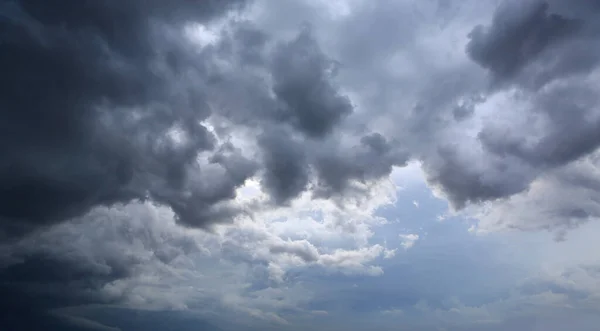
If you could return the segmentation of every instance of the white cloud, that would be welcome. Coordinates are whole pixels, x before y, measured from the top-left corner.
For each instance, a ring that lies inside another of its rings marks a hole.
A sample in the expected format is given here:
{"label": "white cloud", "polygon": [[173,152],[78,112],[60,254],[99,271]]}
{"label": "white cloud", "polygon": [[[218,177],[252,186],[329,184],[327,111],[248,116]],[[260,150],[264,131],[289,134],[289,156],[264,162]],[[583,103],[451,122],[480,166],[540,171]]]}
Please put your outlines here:
{"label": "white cloud", "polygon": [[412,248],[419,239],[419,235],[417,234],[400,234],[399,236],[401,240],[401,246],[406,250]]}
{"label": "white cloud", "polygon": [[403,315],[404,313],[405,312],[401,309],[387,309],[389,310],[385,310],[381,311],[382,314],[387,315],[397,316],[398,315]]}
{"label": "white cloud", "polygon": [[388,259],[392,258],[396,255],[397,249],[391,249],[393,250],[385,249],[384,252],[384,258]]}
{"label": "white cloud", "polygon": [[[378,208],[394,201],[394,191],[389,189],[390,183],[385,182],[374,188],[372,198],[334,201],[313,201],[304,195],[289,207],[258,210],[251,217],[241,216],[234,223],[215,226],[210,232],[185,228],[176,224],[174,213],[167,208],[145,203],[109,208],[97,208],[79,221],[64,223],[22,243],[23,248],[47,250],[63,256],[71,255],[76,262],[102,265],[105,259],[131,260],[132,275],[111,282],[102,289],[103,295],[121,299],[124,304],[132,307],[152,309],[197,310],[201,313],[229,314],[233,312],[242,313],[249,317],[284,324],[289,322],[279,312],[291,309],[300,312],[313,295],[311,290],[287,279],[287,272],[308,269],[342,277],[346,275],[378,276],[384,272],[376,263],[379,258],[391,258],[396,251],[371,243],[373,228],[386,223],[385,219],[375,216]],[[250,180],[240,191],[240,203],[250,206],[257,200],[265,197],[259,182]],[[266,284],[254,289],[255,284]]]}

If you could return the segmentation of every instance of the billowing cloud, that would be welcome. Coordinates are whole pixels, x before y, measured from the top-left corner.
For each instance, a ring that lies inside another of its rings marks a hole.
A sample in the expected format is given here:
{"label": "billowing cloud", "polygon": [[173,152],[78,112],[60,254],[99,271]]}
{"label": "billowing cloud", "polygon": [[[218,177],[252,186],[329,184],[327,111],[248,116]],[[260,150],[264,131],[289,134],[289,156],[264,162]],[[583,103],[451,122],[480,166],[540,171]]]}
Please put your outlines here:
{"label": "billowing cloud", "polygon": [[[403,246],[409,255],[421,249],[408,249],[429,239],[407,229],[390,249],[376,241],[375,227],[390,223],[375,213],[395,199],[395,188],[387,181],[395,168],[410,165],[423,169],[428,185],[460,215],[478,219],[474,230],[488,233],[507,229],[555,231],[558,238],[600,216],[597,149],[600,145],[600,67],[600,7],[593,1],[491,1],[284,1],[270,0],[182,1],[76,1],[0,0],[0,204],[0,313],[9,327],[69,324],[71,328],[114,329],[79,313],[65,313],[65,307],[96,304],[215,313],[226,309],[280,326],[291,325],[290,311],[311,316],[310,293],[302,279],[308,274],[352,277],[385,275],[382,259],[392,261]],[[486,319],[490,306],[454,302],[449,309],[424,309],[444,317],[459,309]],[[566,305],[577,298],[537,293]],[[412,198],[415,212],[427,211],[425,200]],[[28,319],[15,318],[27,312]]]}
{"label": "billowing cloud", "polygon": [[[229,197],[235,188],[243,182],[244,176],[237,178],[225,170],[210,189],[188,186],[189,172],[199,168],[195,161],[199,153],[215,148],[215,139],[201,122],[212,113],[202,94],[201,82],[206,79],[201,56],[195,53],[178,30],[191,20],[209,21],[218,17],[230,8],[242,6],[243,1],[201,2],[176,1],[165,4],[159,1],[129,3],[64,1],[50,6],[42,1],[4,1],[2,5],[2,71],[6,73],[2,82],[2,141],[1,152],[4,156],[0,172],[2,183],[0,213],[4,231],[26,231],[33,227],[64,220],[85,213],[93,207],[149,198],[182,210],[182,218],[193,214],[194,223],[201,224],[218,219],[222,212],[210,208],[216,203]],[[197,198],[204,206],[191,211],[185,200]]]}
{"label": "billowing cloud", "polygon": [[283,120],[287,120],[310,136],[318,137],[327,134],[339,121],[352,112],[352,105],[347,97],[339,94],[336,87],[332,85],[330,77],[335,70],[334,63],[325,57],[309,30],[305,29],[292,42],[279,46],[275,54],[272,71],[274,83],[273,90],[279,99],[284,102],[282,113]]}
{"label": "billowing cloud", "polygon": [[286,132],[269,132],[264,135],[260,141],[265,151],[265,176],[263,184],[269,190],[279,203],[295,198],[306,189],[309,182],[309,166],[304,149],[299,142],[289,137]]}
{"label": "billowing cloud", "polygon": [[[442,117],[443,125],[437,128],[439,136],[453,137],[457,142],[434,141],[422,159],[430,183],[439,188],[456,209],[490,203],[488,213],[499,215],[517,203],[528,204],[526,208],[495,221],[496,228],[545,229],[568,229],[594,218],[594,207],[588,202],[576,199],[563,199],[560,203],[533,199],[534,192],[538,192],[541,186],[552,185],[556,191],[584,189],[577,184],[572,185],[567,181],[554,179],[557,173],[571,173],[583,168],[574,164],[588,164],[598,147],[597,131],[598,103],[597,95],[598,67],[597,36],[600,30],[596,20],[598,9],[587,1],[576,1],[568,8],[558,1],[536,1],[524,3],[516,1],[504,1],[495,10],[488,23],[479,24],[471,30],[465,43],[466,56],[489,75],[487,86],[480,90],[482,97],[470,104],[469,117],[454,118]],[[575,176],[589,177],[596,171],[592,167]],[[459,105],[470,96],[458,94]],[[551,216],[547,213],[558,206],[562,208]]]}
{"label": "billowing cloud", "polygon": [[514,1],[508,1],[501,4],[494,16],[491,26],[487,27],[477,26],[469,36],[471,40],[467,46],[467,52],[473,60],[492,72],[499,79],[508,79],[532,61],[539,55],[554,44],[560,43],[561,39],[567,38],[578,30],[579,25],[577,20],[564,17],[554,13],[549,13],[549,3],[542,1],[534,1],[525,3]]}
{"label": "billowing cloud", "polygon": [[[113,323],[102,316],[112,309],[194,311],[197,316],[210,316],[216,312],[227,315],[233,313],[252,322],[287,323],[283,314],[292,307],[300,312],[308,313],[306,303],[312,292],[290,282],[298,271],[307,270],[327,274],[379,276],[383,271],[376,261],[387,251],[380,245],[370,244],[362,239],[373,235],[365,225],[375,221],[367,218],[379,204],[355,206],[364,212],[365,220],[357,220],[354,231],[339,231],[333,224],[315,228],[320,222],[306,215],[316,207],[327,217],[349,218],[357,214],[328,201],[312,202],[308,194],[303,199],[294,201],[294,206],[257,213],[255,222],[248,217],[240,218],[235,224],[216,226],[212,232],[190,230],[177,224],[176,215],[171,209],[147,203],[135,203],[124,206],[96,208],[83,216],[31,235],[14,243],[0,245],[2,308],[0,326],[18,328],[50,325],[60,329],[76,323],[81,329],[125,325],[135,329],[143,322],[126,324],[120,312]],[[270,199],[266,193],[249,199]],[[290,224],[278,222],[281,218],[291,220]],[[31,320],[21,318],[26,311]],[[306,233],[298,238],[297,232]]]}
{"label": "billowing cloud", "polygon": [[[269,42],[269,36],[245,22],[229,23],[214,45],[197,45],[190,35],[193,24],[208,24],[225,16],[228,10],[244,8],[244,1],[209,2],[145,3],[118,4],[66,3],[50,8],[35,0],[3,3],[3,20],[6,26],[2,41],[6,78],[3,84],[2,171],[1,213],[4,235],[12,235],[81,215],[94,207],[147,199],[171,207],[182,223],[202,227],[221,221],[230,221],[242,209],[232,203],[237,188],[264,166],[265,183],[276,203],[283,203],[305,191],[313,177],[309,168],[317,166],[318,140],[328,140],[327,148],[336,148],[335,138],[327,137],[354,110],[351,101],[337,88],[335,62],[324,54],[309,28],[304,28],[291,40]],[[258,151],[244,150],[231,141],[231,133],[244,131],[261,137],[253,146]],[[389,172],[396,160],[384,161],[387,167],[367,179],[376,179]],[[296,147],[286,146],[288,136],[296,136]],[[338,178],[335,190],[340,191],[346,179]],[[239,103],[232,108],[226,100],[234,100]],[[346,173],[347,178],[356,178],[358,174]],[[319,172],[321,178],[331,182],[323,172]],[[287,139],[275,137],[276,130]],[[245,93],[252,89],[252,96],[245,98]],[[230,60],[228,68],[221,64]]]}

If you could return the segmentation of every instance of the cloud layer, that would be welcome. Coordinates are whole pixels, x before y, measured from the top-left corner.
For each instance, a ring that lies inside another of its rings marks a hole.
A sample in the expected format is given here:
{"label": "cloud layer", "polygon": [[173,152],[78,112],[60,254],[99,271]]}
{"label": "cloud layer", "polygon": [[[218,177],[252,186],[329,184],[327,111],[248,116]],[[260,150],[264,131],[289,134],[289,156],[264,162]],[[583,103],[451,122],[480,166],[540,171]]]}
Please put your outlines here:
{"label": "cloud layer", "polygon": [[[215,1],[80,1],[4,0],[0,2],[0,242],[0,310],[7,328],[36,329],[39,325],[110,330],[114,326],[94,324],[86,315],[63,314],[65,307],[99,304],[148,309],[189,309],[217,315],[227,309],[280,326],[290,322],[289,313],[320,315],[309,303],[312,294],[303,281],[306,274],[371,277],[385,274],[381,262],[419,249],[428,237],[423,232],[395,230],[393,248],[375,240],[374,229],[391,222],[375,214],[396,200],[388,179],[395,169],[418,164],[431,188],[452,205],[453,215],[478,219],[472,231],[490,233],[508,229],[553,231],[558,239],[600,216],[598,157],[600,124],[598,92],[600,56],[600,7],[591,0],[505,1],[316,1],[237,0]],[[540,299],[520,288],[504,302],[486,306],[454,302],[444,309],[421,305],[422,309],[453,323],[452,308],[483,316],[517,302]],[[226,296],[215,292],[214,287],[227,278]],[[596,279],[594,271],[577,271],[582,278]],[[583,300],[567,295],[565,303]],[[394,316],[403,309],[387,307]],[[189,287],[203,293],[190,296]]]}

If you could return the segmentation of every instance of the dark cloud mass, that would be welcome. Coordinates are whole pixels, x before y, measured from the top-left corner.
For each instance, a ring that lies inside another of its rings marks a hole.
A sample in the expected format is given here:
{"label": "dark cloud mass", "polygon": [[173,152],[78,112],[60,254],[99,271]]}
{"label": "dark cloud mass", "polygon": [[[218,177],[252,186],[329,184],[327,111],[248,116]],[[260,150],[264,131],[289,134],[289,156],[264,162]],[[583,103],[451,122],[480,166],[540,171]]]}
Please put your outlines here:
{"label": "dark cloud mass", "polygon": [[515,73],[534,59],[542,52],[577,31],[581,23],[574,19],[566,18],[558,14],[550,13],[548,2],[535,0],[525,2],[509,1],[505,2],[498,8],[490,27],[477,26],[470,34],[471,41],[467,46],[467,51],[473,60],[489,70],[500,79],[510,79]]}
{"label": "dark cloud mass", "polygon": [[[123,3],[114,1],[66,1],[53,2],[25,1],[1,1],[2,29],[0,48],[0,64],[2,72],[0,106],[2,110],[0,153],[3,157],[0,166],[0,216],[5,229],[25,231],[39,224],[48,224],[82,214],[94,206],[111,204],[149,197],[167,205],[185,188],[184,181],[198,152],[213,149],[214,139],[201,123],[210,113],[198,85],[202,72],[202,63],[195,59],[190,47],[177,31],[187,20],[209,20],[231,7],[241,5],[242,1],[135,1]],[[174,132],[182,138],[180,142],[173,139]],[[232,187],[240,184],[227,178]]]}
{"label": "dark cloud mass", "polygon": [[292,124],[298,127],[310,136],[321,137],[330,132],[335,125],[344,117],[352,113],[352,106],[348,98],[339,94],[336,88],[331,84],[331,77],[335,70],[334,63],[322,54],[315,40],[311,35],[309,28],[305,28],[296,39],[289,43],[280,46],[275,56],[273,66],[274,92],[284,103],[284,118],[289,117]]}
{"label": "dark cloud mass", "polygon": [[[216,44],[200,46],[186,33],[193,24],[208,24],[227,18],[228,13],[245,8],[247,0],[106,1],[76,0],[1,0],[0,5],[0,219],[0,239],[5,242],[0,251],[0,330],[49,330],[112,329],[87,320],[55,315],[56,309],[71,305],[120,303],[126,294],[107,294],[105,287],[131,276],[138,265],[149,262],[139,255],[98,250],[92,257],[75,253],[82,248],[70,243],[77,235],[46,241],[41,236],[55,225],[72,220],[100,222],[93,210],[147,201],[171,208],[180,224],[203,228],[218,222],[230,220],[243,210],[234,203],[237,188],[255,174],[262,174],[264,187],[276,204],[285,204],[309,188],[311,181],[326,182],[331,191],[344,191],[344,183],[352,179],[371,180],[387,174],[398,160],[383,137],[366,137],[357,156],[338,154],[336,164],[355,162],[340,173],[324,171],[318,155],[327,153],[318,149],[337,150],[336,128],[353,112],[353,104],[337,87],[335,62],[322,51],[308,26],[287,41],[271,42],[269,34],[254,28],[251,23],[234,20]],[[167,264],[179,254],[180,245],[162,245],[162,249],[144,244],[159,264]],[[249,152],[234,144],[230,134],[245,130],[250,132],[258,150]],[[133,239],[120,234],[115,237],[126,242]],[[362,155],[371,159],[366,163],[361,160]]]}
{"label": "dark cloud mass", "polygon": [[265,171],[263,184],[266,188],[276,199],[275,203],[284,203],[297,196],[306,189],[309,181],[309,168],[305,153],[301,145],[295,140],[289,137],[288,133],[280,131],[267,133],[260,139],[260,143],[265,151]]}
{"label": "dark cloud mass", "polygon": [[103,294],[100,290],[104,286],[112,281],[127,277],[131,268],[130,261],[121,261],[115,260],[95,264],[80,258],[60,256],[45,252],[32,252],[11,257],[15,259],[8,265],[4,265],[0,271],[0,327],[4,330],[85,330],[89,328],[78,327],[53,315],[51,310],[65,307],[89,304],[106,304],[117,303],[119,298]]}
{"label": "dark cloud mass", "polygon": [[358,181],[363,183],[367,183],[371,180],[387,176],[391,173],[393,166],[404,166],[409,159],[409,155],[396,145],[394,145],[379,133],[373,133],[363,136],[360,141],[348,148],[336,148],[336,146],[331,146],[316,154],[315,169],[318,177],[316,195],[323,197],[329,197],[338,192],[344,192],[353,181]]}
{"label": "dark cloud mass", "polygon": [[[487,202],[511,202],[497,209],[498,225],[512,209],[529,220],[540,219],[530,204],[546,210],[547,219],[530,227],[549,228],[560,223],[568,229],[600,214],[600,183],[589,170],[599,168],[600,114],[597,72],[600,64],[600,7],[597,0],[503,1],[485,25],[433,24],[431,18],[453,20],[453,11],[464,11],[458,1],[405,3],[368,2],[326,24],[325,1],[309,11],[301,11],[308,3],[289,1],[260,2],[257,13],[246,11],[254,0],[0,0],[0,330],[126,330],[155,327],[166,316],[138,313],[138,322],[125,321],[126,310],[79,315],[63,314],[65,307],[92,304],[123,304],[134,296],[118,285],[151,269],[158,280],[171,264],[200,249],[180,225],[204,229],[256,210],[286,205],[307,191],[316,199],[342,199],[368,193],[372,183],[390,175],[394,167],[419,159],[430,183],[440,188],[455,208]],[[266,249],[270,254],[299,256],[306,264],[319,260],[318,250],[307,239],[297,244],[290,241]],[[248,179],[258,177],[272,204],[258,206],[236,201],[236,192]],[[157,236],[165,224],[146,214],[130,215],[126,208],[166,206],[179,225]],[[446,28],[470,32],[461,52],[435,53],[445,45]],[[276,30],[289,25],[286,8],[313,16],[316,24],[296,27],[293,33]],[[264,22],[247,20],[246,14],[264,18]],[[106,216],[121,212],[128,221]],[[110,317],[118,315],[122,322],[109,324]],[[415,15],[423,8],[439,13]],[[493,6],[483,2],[473,12]],[[493,104],[506,99],[506,109]],[[435,30],[436,37],[421,35]],[[571,197],[560,197],[561,188]],[[274,12],[261,17],[261,10]],[[340,62],[329,55],[337,52]],[[485,107],[495,110],[482,115]]]}
{"label": "dark cloud mass", "polygon": [[[206,47],[202,52],[182,32],[188,22],[210,22],[231,9],[242,8],[244,1],[135,1],[127,3],[67,0],[50,5],[42,1],[2,1],[3,30],[0,57],[3,74],[1,104],[2,114],[0,151],[3,156],[0,166],[0,214],[4,236],[17,235],[82,214],[97,206],[147,199],[173,207],[182,223],[200,226],[229,219],[239,211],[229,203],[238,187],[257,171],[256,161],[242,157],[239,150],[231,149],[229,157],[223,157],[216,138],[203,123],[212,115],[221,115],[240,125],[262,130],[270,126],[289,125],[308,138],[325,139],[353,109],[349,99],[340,93],[334,82],[335,64],[320,49],[309,28],[305,28],[291,41],[278,44],[271,52],[266,49],[267,35],[242,22],[216,47]],[[233,109],[214,105],[214,96],[228,91],[227,98],[254,85],[220,69],[216,61],[228,58],[243,65],[253,65],[272,77],[273,85],[255,86],[254,97],[262,98],[259,104],[251,104],[239,94],[238,103]],[[276,201],[283,202],[303,191],[309,178],[289,179],[286,172],[274,166],[275,160],[270,160],[267,184]],[[277,143],[262,142],[266,155],[279,154]],[[197,162],[198,156],[216,154],[207,165]],[[227,88],[218,85],[229,81]]]}
{"label": "dark cloud mass", "polygon": [[[510,114],[507,121],[485,121],[476,138],[483,151],[468,150],[456,144],[441,143],[435,154],[424,164],[431,182],[441,187],[455,207],[461,208],[469,204],[508,198],[527,191],[534,180],[548,177],[546,173],[583,159],[596,151],[600,145],[598,137],[598,93],[593,72],[598,69],[600,54],[598,14],[597,1],[580,0],[567,3],[560,1],[503,1],[496,10],[489,25],[478,25],[469,33],[466,53],[470,59],[490,73],[491,83],[483,101],[500,94],[506,95],[516,109],[496,110],[498,118],[504,118],[505,113]],[[579,202],[572,208],[581,209]]]}
{"label": "dark cloud mass", "polygon": [[[93,313],[104,309],[94,309],[94,305],[124,305],[132,295],[130,286],[122,287],[119,283],[148,273],[150,267],[152,274],[168,275],[171,271],[170,266],[178,259],[198,251],[198,244],[189,236],[173,230],[165,219],[153,215],[151,210],[137,204],[126,207],[98,208],[73,222],[60,224],[47,231],[33,233],[17,242],[0,244],[0,330],[32,330],[103,330],[113,326],[130,325],[122,330],[136,330],[142,328],[140,321],[135,322],[122,316],[111,321],[94,318],[87,320],[80,314],[62,310],[68,307],[76,308],[88,305]],[[101,324],[106,322],[106,327]]]}
{"label": "dark cloud mass", "polygon": [[[241,5],[244,1],[53,1],[2,1],[0,7],[0,156],[0,240],[16,239],[38,228],[85,214],[94,207],[148,199],[171,206],[185,223],[201,226],[227,215],[216,203],[231,197],[235,188],[251,174],[252,165],[225,154],[214,162],[223,165],[211,184],[204,181],[199,185],[192,174],[200,170],[195,161],[198,154],[215,148],[215,139],[201,123],[211,112],[202,94],[203,62],[180,31],[186,21],[208,22]],[[105,295],[99,290],[110,282],[128,277],[138,261],[113,254],[100,256],[95,260],[55,249],[66,244],[59,241],[45,246],[43,241],[35,240],[2,247],[0,274],[0,329],[9,331],[32,330],[86,330],[95,328],[55,316],[50,311],[64,306],[116,302],[118,298]],[[168,254],[158,254],[168,261]]]}

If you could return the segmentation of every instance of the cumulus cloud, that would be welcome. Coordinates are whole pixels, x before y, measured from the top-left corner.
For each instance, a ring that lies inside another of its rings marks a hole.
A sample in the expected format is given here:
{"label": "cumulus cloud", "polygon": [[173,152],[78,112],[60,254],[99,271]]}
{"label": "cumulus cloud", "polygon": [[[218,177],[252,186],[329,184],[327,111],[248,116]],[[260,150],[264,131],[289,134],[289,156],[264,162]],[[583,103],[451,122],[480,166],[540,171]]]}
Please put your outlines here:
{"label": "cumulus cloud", "polygon": [[[326,182],[329,194],[343,193],[349,180],[375,181],[389,172],[396,159],[381,160],[383,169],[364,177],[369,164],[358,164],[334,180],[327,179],[332,173],[320,171],[320,156],[340,146],[351,156],[353,145],[341,143],[335,128],[354,111],[351,101],[337,88],[335,62],[323,52],[309,27],[300,28],[292,38],[273,39],[269,32],[255,28],[251,22],[229,18],[248,8],[246,1],[153,2],[90,2],[64,1],[57,4],[26,0],[1,2],[0,9],[3,31],[0,44],[3,70],[1,108],[0,218],[0,237],[9,241],[2,256],[2,278],[11,299],[23,297],[24,306],[6,302],[17,310],[43,302],[31,311],[42,312],[69,304],[132,302],[151,305],[157,297],[130,293],[129,279],[138,279],[137,267],[145,263],[159,270],[169,270],[171,264],[198,249],[194,238],[170,244],[158,238],[138,239],[157,232],[161,225],[150,221],[146,232],[109,231],[92,221],[114,246],[93,245],[69,232],[70,222],[88,222],[99,217],[98,208],[116,208],[147,201],[170,208],[181,225],[206,228],[277,205],[286,205],[318,182]],[[360,268],[369,256],[353,265],[340,255],[347,251],[334,252],[330,262],[323,262],[322,254],[311,243],[272,237],[262,261],[270,262],[269,256],[292,256],[306,263]],[[240,204],[236,198],[238,189],[253,176],[260,176],[268,198],[258,206]],[[364,145],[375,152],[369,156],[387,158],[388,150],[381,150],[381,142],[366,140]],[[200,43],[193,33],[198,26],[214,35],[209,42]],[[123,243],[133,246],[125,255],[117,250]],[[54,290],[47,293],[39,283],[52,283]],[[331,159],[340,164],[351,161],[340,156]],[[61,244],[60,236],[74,242]],[[242,240],[236,250],[248,243]]]}
{"label": "cumulus cloud", "polygon": [[352,112],[352,106],[348,98],[339,94],[336,87],[332,85],[330,77],[335,70],[334,63],[326,58],[313,38],[309,29],[305,28],[292,42],[280,45],[275,54],[272,69],[274,83],[273,91],[284,104],[282,117],[311,136],[319,137],[328,133],[339,121]]}
{"label": "cumulus cloud", "polygon": [[496,201],[480,207],[473,208],[468,212],[479,220],[476,230],[483,233],[507,229],[516,229],[529,231],[549,229],[555,231],[557,240],[563,240],[569,231],[587,222],[600,216],[596,200],[598,177],[598,164],[597,152],[563,167],[556,169],[533,181],[527,191],[514,195],[508,199]]}
{"label": "cumulus cloud", "polygon": [[[127,4],[66,1],[51,5],[41,1],[6,1],[1,4],[3,30],[2,39],[2,71],[7,73],[2,81],[2,152],[5,156],[0,169],[2,185],[0,213],[4,231],[21,232],[83,214],[93,207],[149,198],[181,210],[181,218],[193,213],[194,223],[201,224],[217,219],[224,213],[220,208],[212,209],[214,204],[229,197],[236,186],[243,182],[244,176],[236,177],[225,171],[212,188],[188,187],[189,172],[199,167],[194,161],[199,153],[215,148],[214,138],[202,123],[211,113],[200,89],[205,75],[201,56],[194,53],[178,30],[189,20],[209,22],[233,7],[240,7],[244,2],[235,0],[222,2],[171,2],[167,5],[155,0],[150,3],[135,1]],[[195,197],[203,206],[194,210],[184,201]]]}
{"label": "cumulus cloud", "polygon": [[[257,173],[260,163],[264,166],[265,184],[276,203],[284,203],[302,193],[315,176],[310,169],[335,192],[342,191],[347,178],[372,180],[388,174],[392,165],[403,161],[389,156],[383,138],[365,138],[364,144],[374,151],[366,157],[381,158],[381,169],[363,176],[369,165],[357,165],[334,180],[318,157],[322,139],[328,141],[324,146],[335,149],[340,143],[328,136],[354,110],[351,101],[336,87],[334,62],[321,50],[309,27],[302,28],[293,39],[269,42],[269,35],[243,22],[229,23],[213,44],[200,46],[189,38],[189,24],[208,24],[224,17],[228,10],[244,8],[244,1],[208,2],[180,2],[169,4],[133,2],[127,5],[65,2],[50,10],[44,2],[19,1],[2,4],[3,23],[7,27],[2,40],[6,77],[3,83],[3,131],[2,201],[1,212],[4,236],[10,236],[81,215],[95,207],[146,199],[172,207],[182,223],[202,227],[221,221],[230,221],[241,210],[232,204],[236,189]],[[249,131],[245,139],[258,134],[261,138],[252,145],[257,151],[241,150],[230,138],[231,132]],[[329,161],[343,164],[350,162],[341,155]],[[236,105],[228,104],[226,100],[235,100]]]}
{"label": "cumulus cloud", "polygon": [[[549,229],[558,231],[558,238],[563,237],[565,231],[597,217],[593,200],[582,196],[595,190],[585,182],[593,183],[596,179],[595,155],[599,145],[597,137],[598,105],[597,93],[598,65],[596,51],[597,43],[594,39],[600,31],[597,22],[591,17],[598,17],[598,8],[585,1],[576,1],[569,10],[559,2],[548,1],[524,5],[508,2],[496,12],[493,22],[485,34],[476,28],[467,47],[469,55],[482,66],[490,70],[496,78],[513,87],[504,87],[495,95],[502,95],[503,105],[512,108],[492,121],[485,123],[477,135],[477,141],[482,147],[482,154],[493,158],[497,171],[484,168],[468,177],[502,181],[506,188],[489,195],[479,195],[480,200],[493,200],[480,215],[483,228]],[[501,52],[493,52],[494,43],[508,43]],[[509,62],[492,64],[495,54],[511,53],[496,59]],[[552,192],[563,192],[562,198],[551,198]],[[507,29],[518,33],[518,37],[511,37]],[[513,207],[518,209],[521,214],[511,213]],[[593,51],[583,51],[584,45]],[[575,180],[584,177],[588,180]],[[465,200],[478,200],[474,197]]]}
{"label": "cumulus cloud", "polygon": [[399,236],[401,240],[401,245],[405,250],[412,248],[419,239],[419,235],[417,234],[400,234]]}
{"label": "cumulus cloud", "polygon": [[36,328],[47,327],[51,330],[60,330],[73,323],[80,325],[76,329],[85,329],[86,325],[93,329],[94,323],[84,323],[68,314],[54,314],[55,310],[70,306],[105,304],[121,304],[134,298],[129,288],[119,288],[119,282],[139,276],[146,268],[156,274],[170,274],[168,264],[174,264],[187,254],[198,252],[199,248],[189,235],[184,235],[165,222],[169,213],[152,213],[156,210],[137,207],[125,209],[98,209],[75,223],[65,223],[48,231],[33,235],[13,244],[3,244],[1,248],[3,265],[0,274],[2,298],[2,326],[9,329]]}
{"label": "cumulus cloud", "polygon": [[[0,273],[3,315],[16,316],[25,311],[51,324],[66,320],[44,312],[70,305],[94,303],[187,308],[189,303],[155,289],[163,276],[201,282],[192,270],[203,258],[237,262],[275,283],[286,283],[298,267],[352,275],[382,275],[376,259],[392,257],[395,251],[371,242],[373,227],[386,222],[373,214],[394,197],[381,186],[396,167],[419,163],[431,185],[457,209],[479,219],[479,231],[551,229],[563,240],[565,232],[598,217],[597,150],[600,143],[600,110],[598,106],[600,7],[592,1],[504,1],[497,7],[494,1],[351,1],[340,4],[345,10],[331,10],[331,5],[312,1],[83,1],[14,0],[0,2],[0,156]],[[261,282],[244,278],[223,298],[205,288],[211,299],[250,315],[285,323],[285,319],[264,307],[274,307],[276,301],[246,301],[245,288]],[[409,250],[420,238],[416,234],[401,235],[401,246]],[[241,197],[249,183],[258,183],[256,197]],[[99,328],[104,327],[73,317],[67,323]],[[160,217],[139,208],[167,210]]]}
{"label": "cumulus cloud", "polygon": [[494,16],[491,25],[487,27],[477,26],[469,35],[470,41],[467,45],[467,52],[472,59],[493,73],[499,79],[508,79],[546,50],[555,44],[560,43],[561,39],[567,38],[578,30],[579,25],[577,20],[564,17],[559,14],[549,12],[549,3],[542,1],[533,1],[524,3],[515,1],[508,1],[501,4]]}
{"label": "cumulus cloud", "polygon": [[[36,323],[55,325],[57,329],[73,324],[94,328],[105,321],[103,313],[112,307],[151,310],[191,310],[200,316],[236,313],[241,320],[249,319],[248,323],[287,323],[284,313],[293,307],[297,314],[309,309],[306,305],[312,292],[292,282],[296,273],[306,270],[336,275],[358,275],[379,276],[383,271],[376,261],[386,252],[381,245],[365,243],[362,238],[370,237],[369,227],[361,227],[352,232],[322,224],[323,228],[315,229],[316,219],[302,219],[316,207],[307,195],[292,207],[268,210],[255,215],[259,220],[243,217],[233,224],[216,226],[212,232],[190,230],[176,224],[176,215],[171,209],[147,203],[137,203],[119,207],[98,207],[81,217],[26,237],[15,243],[5,243],[0,248],[2,265],[0,276],[2,298],[2,326],[21,327]],[[320,201],[322,215],[346,217],[354,214],[330,201]],[[24,320],[20,317],[26,309],[36,322]],[[366,210],[378,207],[361,205],[355,208]],[[127,324],[131,328],[144,324],[138,321]],[[119,319],[113,324],[107,322],[107,326],[121,325]],[[289,224],[277,220],[282,218],[292,220]],[[269,199],[267,195],[258,195],[257,199]],[[306,235],[297,237],[298,230]],[[115,318],[125,318],[119,312]],[[373,221],[366,219],[364,225]]]}
{"label": "cumulus cloud", "polygon": [[[482,69],[488,74],[488,85],[474,94],[484,96],[473,100],[468,117],[453,118],[436,114],[434,118],[441,121],[435,134],[442,138],[451,138],[457,142],[439,140],[418,145],[426,150],[421,158],[429,183],[440,190],[456,209],[484,205],[487,213],[499,216],[518,203],[527,204],[519,213],[505,214],[494,222],[496,228],[543,229],[568,229],[594,218],[592,205],[576,199],[563,199],[560,203],[563,210],[549,213],[558,203],[534,198],[535,192],[541,192],[541,186],[552,185],[556,191],[584,189],[577,184],[571,186],[565,180],[554,180],[556,173],[576,171],[577,164],[588,163],[598,148],[597,131],[598,105],[597,94],[598,68],[595,36],[600,32],[597,22],[598,8],[586,1],[577,1],[568,7],[558,1],[536,1],[524,3],[516,1],[503,1],[494,11],[488,22],[478,24],[470,31],[464,43],[466,57],[481,68],[461,68],[461,72],[476,72]],[[450,98],[461,102],[471,94],[459,91]],[[591,178],[595,172],[592,165],[579,175]],[[445,107],[450,111],[454,107],[451,103]]]}
{"label": "cumulus cloud", "polygon": [[284,132],[271,132],[264,135],[260,141],[266,151],[265,160],[265,176],[263,184],[272,194],[278,203],[284,202],[296,197],[305,190],[309,182],[309,166],[304,149],[299,142],[291,138]]}

